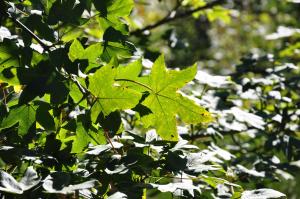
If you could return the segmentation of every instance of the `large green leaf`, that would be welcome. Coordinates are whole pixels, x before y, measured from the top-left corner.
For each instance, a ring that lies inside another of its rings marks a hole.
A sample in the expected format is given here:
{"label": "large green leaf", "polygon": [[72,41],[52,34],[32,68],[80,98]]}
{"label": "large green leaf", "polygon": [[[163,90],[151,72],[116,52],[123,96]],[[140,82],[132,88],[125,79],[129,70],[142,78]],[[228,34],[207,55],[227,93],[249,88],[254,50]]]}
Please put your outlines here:
{"label": "large green leaf", "polygon": [[19,124],[18,129],[18,134],[21,136],[26,135],[28,131],[35,121],[35,119],[36,111],[34,107],[30,105],[24,105],[19,107],[18,107],[11,110],[6,118],[3,119],[1,123],[0,130],[11,127],[16,124],[18,123]]}
{"label": "large green leaf", "polygon": [[213,121],[211,115],[202,107],[198,105],[193,101],[179,93],[177,90],[193,79],[197,71],[197,66],[195,65],[186,69],[181,71],[167,70],[165,64],[163,56],[160,56],[155,62],[152,68],[151,74],[138,80],[140,84],[144,85],[144,91],[148,91],[150,93],[142,103],[142,104],[150,109],[153,113],[147,115],[142,118],[146,126],[154,126],[161,137],[166,140],[174,141],[178,140],[178,135],[176,127],[176,115],[179,115],[184,122],[194,124]]}
{"label": "large green leaf", "polygon": [[138,92],[120,85],[114,80],[117,74],[117,70],[110,64],[108,64],[96,71],[96,73],[89,78],[89,89],[96,99],[92,107],[91,112],[92,120],[94,123],[97,119],[98,115],[102,112],[104,116],[108,115],[112,112],[119,110],[129,109],[135,107],[138,103],[141,97],[141,93]]}

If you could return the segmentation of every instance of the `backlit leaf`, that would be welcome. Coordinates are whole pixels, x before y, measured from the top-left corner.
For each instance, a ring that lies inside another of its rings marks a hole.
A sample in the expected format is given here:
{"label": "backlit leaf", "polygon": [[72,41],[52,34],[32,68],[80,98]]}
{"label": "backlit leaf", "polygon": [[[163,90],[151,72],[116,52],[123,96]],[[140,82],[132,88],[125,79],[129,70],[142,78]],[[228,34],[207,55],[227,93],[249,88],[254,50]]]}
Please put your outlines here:
{"label": "backlit leaf", "polygon": [[92,120],[94,123],[97,119],[98,115],[102,112],[104,116],[108,115],[112,112],[119,110],[129,109],[135,107],[138,103],[141,97],[141,93],[138,92],[119,85],[114,80],[117,71],[109,63],[98,70],[94,75],[90,76],[89,81],[90,79],[89,89],[96,99],[93,105],[91,110]]}
{"label": "backlit leaf", "polygon": [[179,115],[183,122],[195,124],[203,122],[208,122],[212,121],[211,115],[202,107],[198,105],[193,101],[179,93],[178,90],[193,79],[197,71],[197,66],[195,65],[181,71],[167,70],[164,61],[164,57],[160,56],[155,62],[152,68],[150,75],[139,79],[141,85],[143,85],[144,91],[149,92],[149,94],[141,104],[151,109],[152,113],[142,117],[142,120],[146,126],[154,126],[157,132],[163,139],[173,141],[179,140],[176,126],[176,115]]}

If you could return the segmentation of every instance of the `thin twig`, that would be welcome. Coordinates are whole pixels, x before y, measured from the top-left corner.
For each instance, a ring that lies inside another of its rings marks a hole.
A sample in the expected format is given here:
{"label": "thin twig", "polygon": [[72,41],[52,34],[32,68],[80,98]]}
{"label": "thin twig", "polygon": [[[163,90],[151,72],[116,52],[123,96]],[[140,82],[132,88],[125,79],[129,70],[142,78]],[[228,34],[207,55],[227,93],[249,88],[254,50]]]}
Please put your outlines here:
{"label": "thin twig", "polygon": [[[25,25],[20,21],[12,15],[13,14],[7,11],[6,12],[5,14],[16,24],[23,30],[27,32],[29,34],[30,34],[32,38],[36,40],[42,47],[45,51],[49,52],[50,50],[50,46],[49,46],[33,32]],[[8,6],[10,6],[9,2],[5,1],[5,4]],[[22,14],[27,15],[26,13],[22,12],[21,12]],[[18,10],[20,11],[19,8]]]}
{"label": "thin twig", "polygon": [[93,103],[91,99],[88,97],[90,96],[94,98],[96,98],[89,90],[82,86],[78,80],[77,81],[76,76],[72,75],[69,74],[69,76],[72,81],[78,88],[83,95],[82,97],[77,104],[80,104],[86,97],[87,99],[87,103],[90,105],[94,104]]}
{"label": "thin twig", "polygon": [[[208,3],[204,6],[200,7],[178,14],[172,15],[173,12],[170,12],[167,16],[155,23],[147,26],[141,29],[135,30],[131,32],[130,31],[130,35],[138,35],[144,32],[144,31],[153,29],[159,26],[170,22],[178,19],[187,17],[197,12],[211,8],[222,3],[223,3],[224,0],[216,0],[209,3]],[[174,7],[177,9],[178,9],[178,7]]]}
{"label": "thin twig", "polygon": [[112,148],[115,153],[118,153],[113,144],[111,141],[111,138],[110,140],[108,132],[105,128],[104,130],[105,136],[109,142]]}
{"label": "thin twig", "polygon": [[73,82],[74,83],[75,83],[78,88],[83,95],[85,95],[89,94],[89,91],[82,86],[76,78],[77,77],[75,77],[72,75],[70,75],[71,79]]}

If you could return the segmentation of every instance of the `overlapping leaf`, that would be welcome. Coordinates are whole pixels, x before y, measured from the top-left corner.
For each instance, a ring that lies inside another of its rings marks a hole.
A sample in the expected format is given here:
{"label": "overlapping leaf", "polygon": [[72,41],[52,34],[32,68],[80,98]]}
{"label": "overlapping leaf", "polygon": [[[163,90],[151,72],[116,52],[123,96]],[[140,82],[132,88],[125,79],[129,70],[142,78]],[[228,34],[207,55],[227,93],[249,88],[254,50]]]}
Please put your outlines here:
{"label": "overlapping leaf", "polygon": [[88,70],[89,68],[90,70],[93,66],[97,66],[98,65],[97,60],[97,58],[101,55],[103,50],[103,45],[102,47],[101,43],[96,43],[91,45],[85,49],[83,47],[79,41],[75,39],[72,43],[70,47],[68,55],[70,60],[74,62],[76,60],[88,60],[89,64]]}
{"label": "overlapping leaf", "polygon": [[212,121],[211,115],[203,108],[195,104],[195,102],[176,91],[187,83],[193,79],[197,71],[196,65],[181,71],[167,70],[164,61],[164,57],[160,56],[154,64],[150,75],[138,78],[134,80],[130,79],[130,80],[123,79],[123,81],[131,82],[137,85],[140,92],[148,92],[149,94],[142,103],[142,105],[148,107],[152,113],[142,117],[145,127],[153,126],[156,128],[157,132],[163,139],[173,141],[178,140],[178,135],[176,127],[176,115],[180,116],[183,121],[187,123],[195,124],[203,122],[208,122]]}
{"label": "overlapping leaf", "polygon": [[89,189],[96,186],[98,183],[98,181],[92,179],[90,180],[85,180],[84,182],[80,183],[73,184],[73,180],[71,176],[67,173],[61,172],[56,172],[49,175],[45,178],[42,186],[46,191],[48,193],[67,194],[73,194],[75,191],[80,190]]}
{"label": "overlapping leaf", "polygon": [[0,191],[9,193],[18,194],[22,194],[23,192],[28,190],[32,188],[37,185],[40,181],[41,180],[38,176],[37,172],[32,168],[34,167],[28,167],[24,175],[20,181],[21,182],[17,182],[14,177],[4,171],[0,171]]}
{"label": "overlapping leaf", "polygon": [[95,74],[89,78],[89,89],[96,99],[93,105],[91,110],[92,120],[94,123],[97,119],[98,115],[102,112],[104,116],[108,115],[112,112],[117,110],[121,110],[128,109],[135,107],[138,103],[140,99],[142,94],[134,90],[125,87],[120,85],[114,80],[117,74],[117,70],[110,64],[108,64],[97,70]]}
{"label": "overlapping leaf", "polygon": [[155,126],[158,134],[165,140],[178,140],[178,135],[176,127],[176,115],[179,115],[184,122],[193,124],[212,121],[211,115],[203,108],[197,105],[190,99],[177,92],[179,88],[183,87],[187,83],[193,79],[196,73],[197,69],[196,65],[181,71],[170,71],[166,69],[163,55],[157,59],[152,68],[151,74],[147,77],[141,79],[143,83],[148,87],[144,88],[149,92],[149,96],[144,100],[142,104],[150,109],[154,114],[146,115],[143,119],[147,125]]}
{"label": "overlapping leaf", "polygon": [[107,0],[101,1],[93,0],[94,5],[98,11],[100,11],[102,17],[112,20],[116,19],[120,17],[128,16],[130,13],[134,5],[134,4],[133,0]]}

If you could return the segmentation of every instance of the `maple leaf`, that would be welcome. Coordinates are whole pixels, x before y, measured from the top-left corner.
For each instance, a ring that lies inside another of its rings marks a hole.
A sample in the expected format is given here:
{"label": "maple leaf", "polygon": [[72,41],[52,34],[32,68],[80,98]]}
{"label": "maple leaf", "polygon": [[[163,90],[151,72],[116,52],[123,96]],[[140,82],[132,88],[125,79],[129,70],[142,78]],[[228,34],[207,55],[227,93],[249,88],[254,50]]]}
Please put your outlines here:
{"label": "maple leaf", "polygon": [[98,115],[102,112],[105,117],[116,110],[120,110],[129,109],[134,107],[138,104],[140,99],[142,95],[141,93],[132,89],[127,88],[117,83],[114,79],[117,75],[118,70],[111,65],[113,64],[107,64],[96,71],[94,75],[90,76],[89,81],[90,82],[89,87],[90,92],[97,98],[91,109],[91,115],[93,123],[97,120]]}
{"label": "maple leaf", "polygon": [[183,122],[194,124],[212,121],[212,115],[202,107],[198,105],[192,100],[179,93],[178,90],[189,82],[194,79],[197,71],[197,67],[196,65],[180,71],[171,70],[167,70],[165,64],[164,57],[160,56],[155,62],[149,76],[139,78],[139,83],[144,85],[144,89],[150,93],[141,104],[151,109],[152,113],[144,116],[142,118],[143,123],[147,126],[154,126],[158,134],[163,140],[178,141],[178,134],[176,126],[176,114],[180,117]]}

